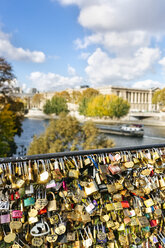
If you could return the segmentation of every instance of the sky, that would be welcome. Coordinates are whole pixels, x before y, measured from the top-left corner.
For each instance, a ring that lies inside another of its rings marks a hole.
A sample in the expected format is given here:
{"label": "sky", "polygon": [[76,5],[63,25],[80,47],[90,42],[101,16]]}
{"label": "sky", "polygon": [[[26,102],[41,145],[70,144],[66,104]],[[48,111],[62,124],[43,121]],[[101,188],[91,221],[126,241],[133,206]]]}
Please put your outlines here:
{"label": "sky", "polygon": [[77,88],[83,85],[88,85],[91,87],[98,87],[112,85],[125,87],[142,88],[165,87],[165,0],[72,0],[0,0],[0,57],[3,57],[12,65],[16,80],[17,85],[27,91],[31,88],[36,88],[40,91],[59,91],[68,88]]}

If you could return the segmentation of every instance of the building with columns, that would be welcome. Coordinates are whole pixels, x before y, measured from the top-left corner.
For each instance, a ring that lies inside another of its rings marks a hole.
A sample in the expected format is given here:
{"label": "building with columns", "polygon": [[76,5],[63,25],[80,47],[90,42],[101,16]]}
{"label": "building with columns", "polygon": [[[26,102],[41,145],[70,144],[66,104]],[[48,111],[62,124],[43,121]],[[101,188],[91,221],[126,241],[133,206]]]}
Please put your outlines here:
{"label": "building with columns", "polygon": [[121,87],[112,86],[108,86],[104,87],[100,87],[96,89],[103,95],[108,94],[114,94],[120,97],[121,97],[129,102],[131,106],[130,109],[130,111],[145,111],[145,112],[155,111],[159,110],[159,106],[152,104],[152,98],[155,91],[159,89],[160,88],[148,89],[138,89]]}

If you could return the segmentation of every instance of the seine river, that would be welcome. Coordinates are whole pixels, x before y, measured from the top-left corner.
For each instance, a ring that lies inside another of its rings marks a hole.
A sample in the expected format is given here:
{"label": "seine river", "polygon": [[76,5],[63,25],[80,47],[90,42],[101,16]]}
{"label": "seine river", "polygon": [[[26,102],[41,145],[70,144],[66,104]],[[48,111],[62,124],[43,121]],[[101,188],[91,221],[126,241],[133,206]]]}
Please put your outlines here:
{"label": "seine river", "polygon": [[[116,145],[116,147],[133,146],[138,145],[152,144],[165,143],[165,127],[161,127],[145,126],[144,129],[144,134],[143,138],[128,137],[115,135],[107,134],[109,137],[113,139]],[[15,137],[15,140],[18,147],[18,149],[17,153],[19,152],[23,153],[25,149],[26,147],[26,150],[32,140],[34,135],[38,135],[43,132],[46,126],[49,122],[48,120],[44,120],[32,119],[25,118],[23,122],[23,132],[21,136],[22,137]]]}

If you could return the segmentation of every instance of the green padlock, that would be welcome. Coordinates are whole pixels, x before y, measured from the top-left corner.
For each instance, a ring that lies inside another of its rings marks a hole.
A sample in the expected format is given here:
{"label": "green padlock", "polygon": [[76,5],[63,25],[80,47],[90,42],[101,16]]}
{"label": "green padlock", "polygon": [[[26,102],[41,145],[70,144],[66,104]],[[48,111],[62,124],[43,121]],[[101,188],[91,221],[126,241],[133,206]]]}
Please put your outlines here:
{"label": "green padlock", "polygon": [[34,205],[35,203],[35,198],[34,197],[31,197],[24,199],[24,205],[25,207]]}

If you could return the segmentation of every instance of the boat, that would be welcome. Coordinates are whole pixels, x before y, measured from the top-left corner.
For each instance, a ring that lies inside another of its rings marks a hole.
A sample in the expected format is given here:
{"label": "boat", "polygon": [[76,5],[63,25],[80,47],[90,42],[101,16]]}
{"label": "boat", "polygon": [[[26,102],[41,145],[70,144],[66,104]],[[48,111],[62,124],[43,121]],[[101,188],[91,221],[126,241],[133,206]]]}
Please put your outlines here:
{"label": "boat", "polygon": [[132,125],[124,124],[126,125],[117,126],[101,125],[97,125],[98,128],[100,132],[108,133],[111,134],[127,136],[138,137],[143,137],[144,133],[143,125],[137,124],[130,124]]}

